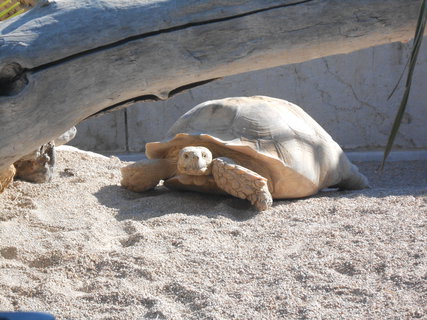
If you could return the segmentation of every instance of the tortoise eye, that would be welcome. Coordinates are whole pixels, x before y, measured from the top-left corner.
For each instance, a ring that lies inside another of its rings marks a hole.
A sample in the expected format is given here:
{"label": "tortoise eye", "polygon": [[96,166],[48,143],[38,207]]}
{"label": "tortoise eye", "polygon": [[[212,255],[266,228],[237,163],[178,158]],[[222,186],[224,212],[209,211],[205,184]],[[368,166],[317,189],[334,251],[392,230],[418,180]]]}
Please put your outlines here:
{"label": "tortoise eye", "polygon": [[207,157],[207,154],[206,153],[202,153],[202,157],[205,158]]}
{"label": "tortoise eye", "polygon": [[188,154],[185,153],[184,155],[184,159],[188,159],[189,155],[188,157]]}

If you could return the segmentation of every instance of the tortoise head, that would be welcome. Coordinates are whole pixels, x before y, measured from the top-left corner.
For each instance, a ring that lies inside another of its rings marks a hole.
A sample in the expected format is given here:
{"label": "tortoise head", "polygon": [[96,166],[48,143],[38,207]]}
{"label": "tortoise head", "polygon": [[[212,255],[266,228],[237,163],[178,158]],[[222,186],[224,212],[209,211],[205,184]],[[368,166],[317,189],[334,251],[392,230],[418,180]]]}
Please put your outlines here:
{"label": "tortoise head", "polygon": [[212,154],[210,150],[205,147],[199,146],[190,146],[182,148],[178,155],[177,168],[179,173],[190,175],[211,175],[211,170]]}

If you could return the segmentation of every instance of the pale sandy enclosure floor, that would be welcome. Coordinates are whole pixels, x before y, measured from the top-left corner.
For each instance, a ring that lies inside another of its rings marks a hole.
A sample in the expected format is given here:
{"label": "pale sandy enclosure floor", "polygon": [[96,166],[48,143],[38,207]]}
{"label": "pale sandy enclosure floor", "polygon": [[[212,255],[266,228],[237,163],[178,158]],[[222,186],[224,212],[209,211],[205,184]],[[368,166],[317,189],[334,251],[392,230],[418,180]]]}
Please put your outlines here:
{"label": "pale sandy enclosure floor", "polygon": [[50,312],[60,319],[356,319],[427,319],[427,161],[390,162],[381,176],[374,172],[379,163],[368,162],[357,165],[371,180],[372,189],[349,192],[324,192],[307,199],[275,202],[272,210],[258,214],[244,200],[186,192],[170,192],[161,187],[145,194],[136,194],[121,188],[119,168],[125,164],[116,158],[97,157],[79,152],[59,151],[56,176],[50,184],[38,185],[17,181],[0,196],[0,310],[33,310]]}

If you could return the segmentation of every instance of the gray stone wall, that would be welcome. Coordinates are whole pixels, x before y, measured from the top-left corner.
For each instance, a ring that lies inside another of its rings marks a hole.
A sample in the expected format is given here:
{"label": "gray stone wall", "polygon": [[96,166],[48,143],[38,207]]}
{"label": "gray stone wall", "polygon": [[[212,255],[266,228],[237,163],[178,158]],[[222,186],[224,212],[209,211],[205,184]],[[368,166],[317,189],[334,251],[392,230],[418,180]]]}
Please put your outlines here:
{"label": "gray stone wall", "polygon": [[[288,65],[229,77],[195,88],[166,101],[135,104],[127,109],[82,122],[78,127],[78,135],[71,144],[83,149],[102,152],[142,152],[146,142],[159,140],[179,116],[194,106],[206,100],[235,96],[265,95],[288,100],[300,106],[325,128],[346,151],[360,151],[379,150],[384,147],[400,100],[405,77],[394,95],[388,101],[388,96],[399,78],[409,56],[410,44],[392,43],[358,51],[349,54],[332,56],[293,65]],[[427,150],[427,44],[424,38],[424,44],[419,56],[408,107],[395,146],[397,150]]]}

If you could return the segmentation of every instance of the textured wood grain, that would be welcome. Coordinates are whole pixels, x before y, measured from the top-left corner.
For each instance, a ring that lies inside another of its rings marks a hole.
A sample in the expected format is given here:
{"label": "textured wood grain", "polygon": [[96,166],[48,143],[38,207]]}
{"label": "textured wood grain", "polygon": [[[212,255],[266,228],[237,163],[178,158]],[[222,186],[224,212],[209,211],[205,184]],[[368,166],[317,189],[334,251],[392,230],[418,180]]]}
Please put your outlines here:
{"label": "textured wood grain", "polygon": [[331,54],[343,53],[378,44],[409,39],[412,35],[419,4],[419,0],[360,0],[344,1],[322,0],[295,1],[263,0],[210,1],[206,0],[161,1],[149,0],[115,0],[105,1],[60,0],[41,2],[38,7],[19,17],[0,23],[0,170],[39,146],[53,139],[78,122],[102,110],[123,106],[145,99],[165,99],[194,83],[203,83],[208,80],[248,71],[308,60]]}

